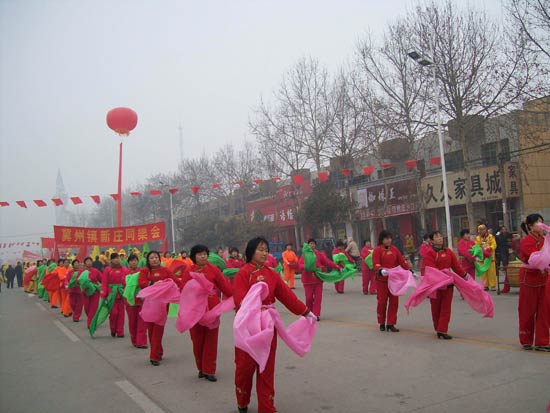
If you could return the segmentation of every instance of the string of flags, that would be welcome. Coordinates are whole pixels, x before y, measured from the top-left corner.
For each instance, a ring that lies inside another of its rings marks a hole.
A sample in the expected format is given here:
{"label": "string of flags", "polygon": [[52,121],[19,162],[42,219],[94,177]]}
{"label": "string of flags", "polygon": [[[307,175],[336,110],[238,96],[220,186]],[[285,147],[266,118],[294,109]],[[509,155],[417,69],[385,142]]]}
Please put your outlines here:
{"label": "string of flags", "polygon": [[[67,199],[74,205],[79,205],[84,203],[84,199],[89,197],[94,203],[98,205],[106,198],[111,198],[115,201],[118,201],[119,195],[115,193],[106,195],[72,196]],[[16,200],[15,204],[20,207],[26,209],[33,204],[40,208],[45,207],[49,205],[48,200],[40,199],[34,199],[30,201],[26,200]],[[153,196],[159,196],[163,194],[162,189],[150,189],[145,193],[132,191],[129,196],[136,197],[140,197],[146,194]],[[329,171],[319,171],[316,176],[320,182],[326,182],[329,178]],[[272,177],[268,179],[254,179],[252,184],[259,185],[266,181],[272,181],[276,182],[282,179],[279,177]],[[303,185],[304,176],[298,174],[291,177],[295,185]],[[419,160],[407,160],[405,164],[408,170],[411,171],[417,166]],[[376,169],[373,165],[363,167],[363,175],[368,176],[374,173]],[[64,200],[58,197],[55,197],[50,199],[52,205],[57,207],[65,204]],[[434,157],[428,161],[431,166],[441,165],[441,157]],[[189,188],[192,194],[196,196],[203,187],[198,185],[194,185]],[[352,169],[341,169],[341,174],[346,177],[350,177]],[[387,169],[396,165],[393,163],[378,164],[381,169]],[[242,181],[235,181],[231,183],[234,186],[245,187],[246,183]],[[0,201],[0,207],[8,207],[12,205],[10,201]],[[221,189],[223,185],[220,183],[215,183],[211,185],[211,189]],[[168,188],[168,193],[174,194],[180,191],[180,188]]]}

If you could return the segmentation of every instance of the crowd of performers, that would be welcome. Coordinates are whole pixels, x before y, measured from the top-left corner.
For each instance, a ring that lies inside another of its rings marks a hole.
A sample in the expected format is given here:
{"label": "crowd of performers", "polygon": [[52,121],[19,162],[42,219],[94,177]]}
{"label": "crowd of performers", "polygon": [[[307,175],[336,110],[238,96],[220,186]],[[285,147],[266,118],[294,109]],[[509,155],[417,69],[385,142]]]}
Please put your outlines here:
{"label": "crowd of performers", "polygon": [[[93,337],[99,325],[108,319],[112,338],[124,338],[126,315],[132,346],[142,349],[149,348],[149,361],[155,367],[161,363],[164,353],[162,342],[167,317],[176,317],[176,329],[181,333],[189,331],[199,378],[215,383],[220,315],[236,310],[233,328],[235,343],[235,391],[239,412],[247,412],[255,373],[259,412],[274,412],[274,370],[278,335],[297,355],[303,356],[309,351],[321,314],[324,282],[334,283],[337,293],[343,293],[345,280],[358,272],[357,263],[361,265],[363,293],[377,295],[377,321],[381,331],[397,333],[398,298],[413,289],[405,305],[407,311],[430,299],[433,326],[438,339],[452,340],[448,332],[455,287],[472,308],[486,317],[493,317],[493,301],[487,290],[494,285],[494,243],[482,226],[476,240],[472,240],[466,230],[458,247],[459,256],[444,246],[444,238],[438,230],[428,235],[421,249],[420,275],[414,274],[410,263],[392,243],[393,235],[383,230],[374,249],[368,241],[353,254],[340,241],[330,256],[318,250],[314,238],[305,243],[299,258],[289,243],[283,253],[281,266],[270,254],[268,241],[261,237],[250,240],[242,257],[237,248],[215,254],[203,245],[195,245],[188,255],[184,250],[177,258],[151,250],[142,257],[133,252],[126,260],[125,251],[112,252],[103,270],[89,257],[81,261],[64,259],[43,261],[26,271],[24,283],[26,291],[35,293],[76,323],[86,314],[87,327]],[[525,350],[550,351],[550,229],[539,214],[528,215],[522,227],[526,234],[520,243],[521,281],[519,297],[519,340]],[[273,304],[280,302],[292,313],[301,317],[286,328]],[[300,274],[304,288],[305,304],[293,292],[296,272]],[[475,281],[476,275],[482,275],[483,284]]]}

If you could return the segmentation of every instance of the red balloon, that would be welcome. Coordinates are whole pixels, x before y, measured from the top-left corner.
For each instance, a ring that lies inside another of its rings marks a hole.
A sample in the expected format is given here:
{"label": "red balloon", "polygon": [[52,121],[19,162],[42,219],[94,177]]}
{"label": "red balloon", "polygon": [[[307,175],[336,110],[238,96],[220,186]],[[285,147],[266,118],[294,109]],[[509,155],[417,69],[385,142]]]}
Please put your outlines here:
{"label": "red balloon", "polygon": [[106,120],[108,127],[113,130],[120,135],[129,135],[132,130],[136,127],[138,119],[136,112],[129,108],[123,107],[119,107],[111,110],[107,113]]}

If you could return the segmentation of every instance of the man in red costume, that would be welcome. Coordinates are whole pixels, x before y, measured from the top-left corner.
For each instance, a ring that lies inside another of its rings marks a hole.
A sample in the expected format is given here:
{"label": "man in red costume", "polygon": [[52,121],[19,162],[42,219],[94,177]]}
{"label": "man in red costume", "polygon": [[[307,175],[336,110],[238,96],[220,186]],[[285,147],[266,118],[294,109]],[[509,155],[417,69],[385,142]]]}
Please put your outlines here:
{"label": "man in red costume", "polygon": [[[214,285],[214,290],[208,295],[208,309],[211,309],[220,303],[220,290],[225,297],[230,297],[234,294],[231,285],[216,266],[208,263],[209,248],[203,245],[195,245],[190,252],[190,257],[194,264],[189,268],[186,269],[182,279],[184,285],[191,279],[190,272],[199,273],[203,273],[208,281]],[[219,328],[210,329],[199,324],[197,324],[190,329],[190,334],[193,345],[193,349],[199,378],[205,378],[209,381],[214,382],[218,380],[215,375],[216,369],[218,338]]]}
{"label": "man in red costume", "polygon": [[[440,270],[451,269],[458,275],[467,279],[468,274],[461,266],[456,256],[452,250],[443,246],[444,240],[443,236],[438,230],[430,234],[430,239],[432,242],[432,247],[426,253],[424,257],[425,266],[435,268]],[[453,337],[447,334],[451,315],[451,308],[454,290],[454,286],[452,284],[443,289],[437,291],[436,298],[430,298],[432,316],[434,328],[439,339],[449,340]]]}
{"label": "man in red costume", "polygon": [[[107,299],[113,287],[118,286],[124,287],[126,276],[129,273],[127,268],[122,266],[120,263],[120,257],[118,253],[112,253],[110,257],[110,266],[104,269],[100,298]],[[124,337],[124,326],[125,320],[124,301],[121,293],[117,291],[115,300],[109,316],[111,336],[120,338]]]}
{"label": "man in red costume", "polygon": [[[161,260],[160,253],[156,251],[150,251],[147,256],[147,267],[142,269],[138,278],[138,284],[140,289],[143,289],[155,283],[169,278],[173,280],[180,289],[182,288],[182,282],[178,277],[174,276],[170,270],[161,266]],[[162,341],[164,330],[164,325],[158,324],[151,322],[146,322],[150,346],[150,361],[153,366],[159,366],[163,356],[163,350]]]}
{"label": "man in red costume", "polygon": [[[336,244],[336,248],[332,251],[332,256],[333,256],[337,254],[344,254],[350,263],[355,264],[356,260],[347,252],[343,241],[342,240],[338,240]],[[337,293],[342,294],[344,293],[344,289],[345,281],[343,280],[338,282],[334,283],[335,289]]]}
{"label": "man in red costume", "polygon": [[[530,269],[523,266],[520,270],[520,288],[518,309],[519,313],[519,341],[525,350],[533,350],[533,341],[535,350],[542,351],[550,351],[550,339],[549,335],[550,321],[550,300],[548,283],[550,282],[550,270]],[[527,235],[520,241],[520,260],[526,264],[533,253],[541,250],[545,242],[544,233],[538,223],[545,222],[540,214],[529,214],[521,227]]]}
{"label": "man in red costume", "polygon": [[470,231],[468,229],[464,229],[460,231],[461,238],[457,247],[458,252],[461,266],[470,276],[475,277],[475,266],[476,258],[469,252],[474,245],[475,245],[475,241],[471,239]]}
{"label": "man in red costume", "polygon": [[[323,293],[323,281],[317,277],[315,273],[307,271],[304,271],[304,260],[303,255],[299,258],[298,266],[298,270],[301,271],[301,280],[304,287],[306,304],[317,318],[317,320],[320,320],[321,309]],[[313,238],[308,240],[308,244],[314,252],[316,257],[316,267],[326,272],[327,268],[339,269],[339,267],[323,253],[316,250],[316,242]]]}
{"label": "man in red costume", "polygon": [[388,286],[388,275],[385,269],[390,269],[399,266],[405,269],[411,269],[398,249],[392,245],[392,234],[384,229],[379,235],[379,240],[378,245],[373,252],[373,263],[376,274],[377,282],[377,316],[381,331],[400,332],[396,327],[399,298],[390,293]]}
{"label": "man in red costume", "polygon": [[[266,266],[269,249],[268,241],[263,238],[259,237],[249,241],[246,250],[246,257],[247,263],[236,275],[234,285],[234,299],[237,311],[251,286],[256,283],[261,281],[267,284],[269,288],[269,292],[262,302],[263,306],[272,306],[277,298],[288,310],[297,315],[315,317],[304,303],[300,301],[282,279],[279,274]],[[273,413],[277,411],[274,405],[274,372],[277,341],[277,335],[274,333],[269,357],[264,371],[259,374],[258,365],[248,353],[235,347],[235,360],[236,366],[235,377],[236,395],[239,413],[247,413],[250,400],[254,373],[256,373],[256,389],[258,400],[258,413]]]}
{"label": "man in red costume", "polygon": [[[100,292],[96,291],[93,295],[89,296],[83,293],[83,305],[87,318],[87,328],[89,329],[92,321],[98,308],[99,302],[99,298]],[[102,281],[102,273],[91,265],[94,263],[90,257],[86,257],[84,260],[85,270],[89,271],[89,276],[90,282],[95,283],[93,284],[101,285]]]}
{"label": "man in red costume", "polygon": [[362,275],[362,291],[364,295],[372,294],[376,294],[375,277],[374,269],[370,269],[365,261],[366,257],[373,251],[370,240],[366,240],[360,254],[361,261]]}

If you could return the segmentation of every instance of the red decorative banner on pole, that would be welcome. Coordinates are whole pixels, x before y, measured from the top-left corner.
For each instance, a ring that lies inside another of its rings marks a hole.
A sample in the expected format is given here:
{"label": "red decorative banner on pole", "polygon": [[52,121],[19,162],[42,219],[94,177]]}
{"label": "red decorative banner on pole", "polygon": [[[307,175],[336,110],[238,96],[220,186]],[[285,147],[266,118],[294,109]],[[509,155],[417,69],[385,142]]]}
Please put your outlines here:
{"label": "red decorative banner on pole", "polygon": [[[132,245],[161,240],[165,238],[165,222],[159,222],[157,223],[135,226],[107,228],[70,227],[62,226],[54,226],[54,231],[55,245],[58,247],[73,247],[85,245],[111,246],[120,245]],[[44,237],[42,240],[44,248],[49,248],[44,245]]]}
{"label": "red decorative banner on pole", "polygon": [[437,166],[441,165],[441,157],[432,157],[430,160],[429,164],[433,166]]}
{"label": "red decorative banner on pole", "polygon": [[318,178],[320,182],[326,182],[328,180],[328,176],[329,176],[328,172],[318,172]]}
{"label": "red decorative banner on pole", "polygon": [[374,166],[367,166],[363,168],[364,175],[367,176],[371,175],[374,171],[375,170]]}
{"label": "red decorative banner on pole", "polygon": [[42,237],[41,240],[41,248],[53,250],[55,247],[55,240],[54,238]]}
{"label": "red decorative banner on pole", "polygon": [[167,191],[169,191],[169,193],[173,195],[174,194],[180,191],[179,190],[178,188],[171,188]]}
{"label": "red decorative banner on pole", "polygon": [[151,196],[158,196],[162,194],[162,191],[160,190],[153,190],[155,189],[149,191],[149,192]]}
{"label": "red decorative banner on pole", "polygon": [[119,194],[110,194],[110,196],[111,196],[113,200],[118,201],[119,198]]}
{"label": "red decorative banner on pole", "polygon": [[406,162],[406,166],[409,171],[410,171],[416,167],[418,162],[417,160],[407,160]]}

